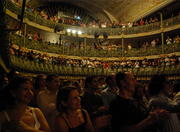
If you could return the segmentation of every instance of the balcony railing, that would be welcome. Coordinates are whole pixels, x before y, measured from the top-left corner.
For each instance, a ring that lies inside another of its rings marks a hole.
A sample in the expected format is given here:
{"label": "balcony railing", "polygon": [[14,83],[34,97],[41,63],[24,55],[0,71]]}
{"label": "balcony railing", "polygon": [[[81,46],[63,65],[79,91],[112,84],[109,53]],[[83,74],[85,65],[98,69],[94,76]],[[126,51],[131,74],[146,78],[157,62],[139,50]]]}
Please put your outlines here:
{"label": "balcony railing", "polygon": [[[92,35],[96,32],[101,34],[105,32],[109,34],[110,35],[119,35],[123,33],[126,35],[129,34],[134,34],[147,32],[159,30],[161,27],[161,26],[160,22],[158,22],[142,26],[133,27],[127,28],[129,27],[123,28],[100,28],[82,27],[69,25],[56,23],[49,20],[47,20],[43,18],[36,12],[32,13],[32,12],[25,11],[25,15],[24,17],[29,19],[29,20],[39,24],[45,26],[52,28],[55,28],[55,26],[58,26],[65,29],[69,28],[74,29],[78,29],[85,33],[85,34]],[[163,21],[163,27],[167,27],[175,25],[180,24],[180,15]],[[7,0],[6,7],[8,9],[18,15],[20,14],[21,10],[21,8],[14,4],[9,0]]]}
{"label": "balcony railing", "polygon": [[45,43],[38,41],[32,40],[28,40],[26,37],[25,39],[22,37],[12,34],[10,37],[11,42],[22,47],[27,47],[25,48],[32,49],[42,51],[50,53],[54,53],[67,55],[74,56],[78,56],[97,57],[133,57],[144,56],[155,55],[159,55],[163,53],[168,54],[166,53],[180,52],[180,48],[179,44],[164,45],[164,52],[162,52],[162,47],[160,46],[154,47],[150,47],[146,49],[142,48],[136,49],[134,48],[130,50],[123,50],[122,52],[122,48],[118,47],[118,48],[114,50],[102,49],[95,49],[93,45],[86,45],[86,47],[82,49],[81,50],[78,46],[74,47],[62,45],[58,45]]}
{"label": "balcony railing", "polygon": [[113,68],[115,69],[107,68],[109,69],[101,68],[97,68],[79,67],[60,65],[58,65],[39,62],[31,60],[25,59],[15,56],[11,55],[10,58],[10,62],[12,67],[18,70],[35,73],[47,73],[63,75],[74,75],[78,76],[97,75],[106,75],[106,76],[116,72],[125,71],[132,72],[137,76],[151,76],[158,73],[170,75],[176,75],[180,74],[179,68],[180,70],[180,65],[163,66],[155,67],[136,68]]}

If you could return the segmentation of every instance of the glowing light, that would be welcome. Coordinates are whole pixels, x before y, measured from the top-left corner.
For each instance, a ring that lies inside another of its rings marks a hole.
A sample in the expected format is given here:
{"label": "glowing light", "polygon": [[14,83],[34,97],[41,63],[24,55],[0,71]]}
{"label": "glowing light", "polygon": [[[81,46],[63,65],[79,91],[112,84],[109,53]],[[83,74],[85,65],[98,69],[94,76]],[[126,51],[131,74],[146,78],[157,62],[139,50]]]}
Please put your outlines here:
{"label": "glowing light", "polygon": [[71,29],[67,29],[68,34],[70,31],[71,33]]}
{"label": "glowing light", "polygon": [[80,35],[83,33],[80,31],[76,32]]}
{"label": "glowing light", "polygon": [[72,33],[76,33],[76,30],[72,30]]}

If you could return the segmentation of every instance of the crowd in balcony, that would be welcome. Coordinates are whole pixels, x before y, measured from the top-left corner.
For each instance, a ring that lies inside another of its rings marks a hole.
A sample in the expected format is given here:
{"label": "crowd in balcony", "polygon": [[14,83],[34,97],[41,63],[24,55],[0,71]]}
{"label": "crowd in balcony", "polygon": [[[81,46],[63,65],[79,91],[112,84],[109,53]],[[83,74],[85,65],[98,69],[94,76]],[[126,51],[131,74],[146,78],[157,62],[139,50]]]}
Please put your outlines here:
{"label": "crowd in balcony", "polygon": [[[59,17],[57,15],[53,16],[48,15],[48,13],[46,11],[42,10],[38,10],[34,8],[33,8],[29,5],[27,5],[26,8],[27,11],[32,13],[36,15],[34,16],[38,15],[47,20],[49,20],[53,22],[58,23],[70,25],[77,26],[85,27],[102,28],[121,28],[130,27],[141,26],[150,24],[155,23],[160,21],[158,17],[157,16],[149,18],[141,18],[140,20],[133,22],[121,23],[123,22],[110,22],[98,20],[90,21],[92,22],[85,23],[80,19],[71,18]],[[21,6],[21,0],[10,0],[14,3],[19,6]]]}
{"label": "crowd in balcony", "polygon": [[97,68],[103,68],[108,69],[108,68],[112,69],[125,68],[143,68],[148,67],[167,66],[178,65],[180,60],[180,57],[178,56],[173,55],[169,56],[165,56],[155,59],[149,59],[145,58],[140,60],[131,60],[127,58],[128,59],[118,60],[112,60],[106,61],[108,60],[89,59],[72,59],[63,57],[56,54],[50,54],[42,52],[36,51],[37,50],[32,50],[25,48],[18,47],[18,48],[14,45],[12,45],[10,49],[10,54],[13,55],[20,57],[20,58],[38,62],[39,63],[46,63],[54,65],[69,66],[78,67]]}
{"label": "crowd in balcony", "polygon": [[[78,40],[77,39],[77,43],[74,42],[74,40],[62,40],[61,44],[55,41],[53,43],[51,42],[45,42],[42,35],[37,32],[29,31],[28,31],[26,35],[27,36],[25,42],[24,46],[29,48],[43,51],[53,53],[69,54],[83,56],[84,50],[88,50],[86,51],[89,55],[91,52],[95,55],[100,56],[104,55],[105,57],[108,53],[112,56],[120,56],[122,52],[122,45],[116,42],[112,42],[108,39],[104,40],[96,40],[96,41],[92,39],[92,42],[88,42],[85,47],[85,45],[82,41]],[[159,53],[159,50],[161,50],[161,46],[162,42],[161,43],[161,38],[154,38],[152,39],[144,40],[132,42],[128,42],[126,47],[124,47],[124,51],[123,52],[126,56],[130,54],[136,56],[139,54],[145,54],[150,55]],[[180,42],[180,38],[178,34],[174,36],[166,36],[165,39],[164,44],[164,49],[168,51],[168,53],[171,52],[178,51],[178,47],[177,47]],[[11,38],[11,42],[18,45],[23,45],[24,39],[23,34],[21,30],[18,30]],[[104,52],[107,52],[105,56]],[[96,52],[96,53],[93,52],[97,51]],[[85,53],[84,56],[86,56]],[[63,51],[66,50],[65,52]]]}

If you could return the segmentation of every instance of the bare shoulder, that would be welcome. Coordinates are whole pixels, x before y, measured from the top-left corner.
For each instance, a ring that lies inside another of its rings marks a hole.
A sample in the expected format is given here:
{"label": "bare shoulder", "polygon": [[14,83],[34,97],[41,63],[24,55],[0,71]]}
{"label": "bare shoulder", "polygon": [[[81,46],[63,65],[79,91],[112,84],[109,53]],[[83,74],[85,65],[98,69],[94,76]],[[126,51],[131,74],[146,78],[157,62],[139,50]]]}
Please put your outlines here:
{"label": "bare shoulder", "polygon": [[35,112],[36,115],[40,117],[44,116],[43,112],[38,108],[33,108]]}
{"label": "bare shoulder", "polygon": [[88,113],[85,109],[81,108],[81,110],[87,113]]}
{"label": "bare shoulder", "polygon": [[33,108],[35,112],[43,112],[38,108]]}
{"label": "bare shoulder", "polygon": [[32,107],[28,107],[28,109],[32,112],[33,110],[38,117],[43,115],[42,111],[38,108]]}
{"label": "bare shoulder", "polygon": [[66,120],[65,117],[66,119],[65,114],[58,114],[55,119],[55,123],[54,121],[56,127],[63,129],[63,130],[68,129],[68,126],[65,120]]}
{"label": "bare shoulder", "polygon": [[63,113],[62,115],[61,113],[57,115],[55,119],[56,122],[64,122],[65,120],[65,116],[67,116]]}
{"label": "bare shoulder", "polygon": [[89,115],[87,111],[85,109],[81,109],[81,111],[85,113],[87,115]]}

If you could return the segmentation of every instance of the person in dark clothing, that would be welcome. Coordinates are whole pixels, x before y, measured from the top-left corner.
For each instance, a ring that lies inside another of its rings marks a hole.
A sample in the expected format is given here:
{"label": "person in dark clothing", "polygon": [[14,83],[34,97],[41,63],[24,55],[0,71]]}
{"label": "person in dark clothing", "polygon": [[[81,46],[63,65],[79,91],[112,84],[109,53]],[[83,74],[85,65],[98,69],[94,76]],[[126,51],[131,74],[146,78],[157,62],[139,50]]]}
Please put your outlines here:
{"label": "person in dark clothing", "polygon": [[81,99],[82,108],[86,109],[90,115],[91,118],[93,118],[93,117],[97,112],[97,111],[101,109],[103,105],[103,101],[100,95],[99,95],[95,92],[98,90],[98,86],[97,77],[93,76],[89,77],[87,77],[85,81],[85,92]]}
{"label": "person in dark clothing", "polygon": [[101,132],[105,132],[109,130],[109,128],[108,128],[110,123],[109,118],[110,118],[108,114],[108,107],[106,106],[104,106],[102,98],[99,92],[100,88],[99,80],[97,76],[90,76],[92,77],[87,77],[85,81],[85,92],[83,96],[82,97],[82,108],[86,109],[90,115],[90,117],[92,121],[96,131]]}
{"label": "person in dark clothing", "polygon": [[147,128],[154,123],[157,118],[155,117],[163,117],[165,113],[166,112],[162,110],[158,110],[151,112],[153,113],[148,114],[145,112],[141,110],[140,106],[136,100],[134,99],[133,98],[135,90],[136,82],[136,81],[133,75],[129,73],[119,73],[116,75],[116,79],[117,85],[119,89],[119,94],[116,98],[110,105],[109,111],[112,116],[111,123],[113,132],[137,132],[148,131]]}

